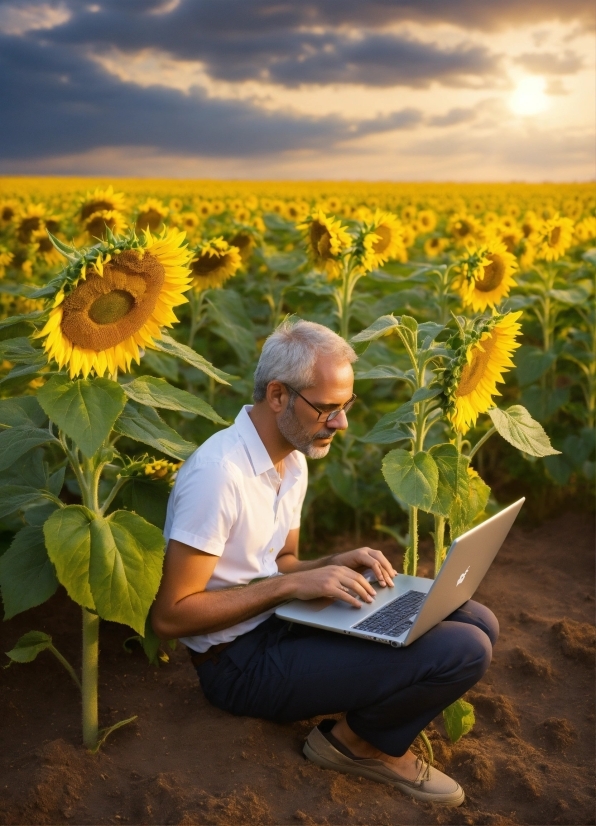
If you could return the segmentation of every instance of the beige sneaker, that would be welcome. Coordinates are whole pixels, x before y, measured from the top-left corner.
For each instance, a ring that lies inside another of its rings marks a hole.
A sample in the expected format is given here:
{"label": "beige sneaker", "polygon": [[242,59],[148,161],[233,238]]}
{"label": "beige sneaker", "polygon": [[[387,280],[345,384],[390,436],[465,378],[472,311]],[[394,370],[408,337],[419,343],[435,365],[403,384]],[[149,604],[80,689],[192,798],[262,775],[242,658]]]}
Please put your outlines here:
{"label": "beige sneaker", "polygon": [[392,786],[400,791],[421,801],[456,807],[461,805],[465,799],[464,791],[455,780],[418,758],[419,773],[415,781],[407,780],[388,768],[382,761],[368,758],[358,758],[353,755],[330,733],[336,720],[325,720],[312,730],[305,743],[303,751],[307,758],[321,767],[365,777]]}

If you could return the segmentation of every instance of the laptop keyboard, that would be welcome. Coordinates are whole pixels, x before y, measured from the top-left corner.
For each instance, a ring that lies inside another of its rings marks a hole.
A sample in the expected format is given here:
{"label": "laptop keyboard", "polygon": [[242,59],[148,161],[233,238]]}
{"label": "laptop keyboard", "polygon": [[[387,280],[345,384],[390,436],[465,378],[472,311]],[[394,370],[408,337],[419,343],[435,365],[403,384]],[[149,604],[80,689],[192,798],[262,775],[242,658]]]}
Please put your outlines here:
{"label": "laptop keyboard", "polygon": [[416,614],[427,595],[426,593],[410,590],[398,598],[376,611],[360,622],[353,626],[354,629],[396,638],[400,636],[404,631],[408,630],[413,623],[412,615]]}

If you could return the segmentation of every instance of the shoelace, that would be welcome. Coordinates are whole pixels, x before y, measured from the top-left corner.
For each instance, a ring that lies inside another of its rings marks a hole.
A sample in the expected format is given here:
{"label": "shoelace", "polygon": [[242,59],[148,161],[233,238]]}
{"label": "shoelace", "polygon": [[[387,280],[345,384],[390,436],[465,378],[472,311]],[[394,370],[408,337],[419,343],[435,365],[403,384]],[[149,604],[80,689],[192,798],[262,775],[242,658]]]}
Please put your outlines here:
{"label": "shoelace", "polygon": [[418,761],[421,763],[421,767],[416,779],[414,782],[418,783],[419,782],[421,783],[425,781],[430,780],[430,764],[420,758],[417,758],[417,763]]}

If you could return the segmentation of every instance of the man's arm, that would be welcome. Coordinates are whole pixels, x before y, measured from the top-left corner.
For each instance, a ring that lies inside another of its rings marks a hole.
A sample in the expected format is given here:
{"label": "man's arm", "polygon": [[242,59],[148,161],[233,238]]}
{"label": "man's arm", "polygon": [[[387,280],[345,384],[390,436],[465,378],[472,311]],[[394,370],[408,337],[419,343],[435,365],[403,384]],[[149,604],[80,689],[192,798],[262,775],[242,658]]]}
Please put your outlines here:
{"label": "man's arm", "polygon": [[380,585],[393,587],[393,579],[397,573],[381,551],[365,547],[312,560],[298,560],[299,527],[290,531],[285,545],[279,553],[276,559],[278,570],[285,574],[322,568],[330,565],[339,566],[344,566],[351,569],[364,568],[372,568],[376,578]]}
{"label": "man's arm", "polygon": [[371,602],[375,594],[374,589],[360,574],[342,565],[329,565],[313,570],[302,569],[287,576],[276,576],[247,586],[205,591],[206,586],[216,566],[218,557],[171,539],[166,553],[163,578],[152,611],[152,625],[156,634],[163,639],[204,634],[224,629],[251,618],[286,601],[296,598],[306,600],[322,597],[340,599],[356,607],[361,607],[361,601]]}

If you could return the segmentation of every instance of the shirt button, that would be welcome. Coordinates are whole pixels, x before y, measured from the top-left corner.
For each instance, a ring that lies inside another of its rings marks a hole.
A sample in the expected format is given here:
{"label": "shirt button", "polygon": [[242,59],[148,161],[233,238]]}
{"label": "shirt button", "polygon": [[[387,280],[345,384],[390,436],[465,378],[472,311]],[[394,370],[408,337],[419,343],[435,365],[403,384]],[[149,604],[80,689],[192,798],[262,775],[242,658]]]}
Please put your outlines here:
{"label": "shirt button", "polygon": [[274,548],[270,548],[269,551],[269,553],[273,553],[274,552]]}

